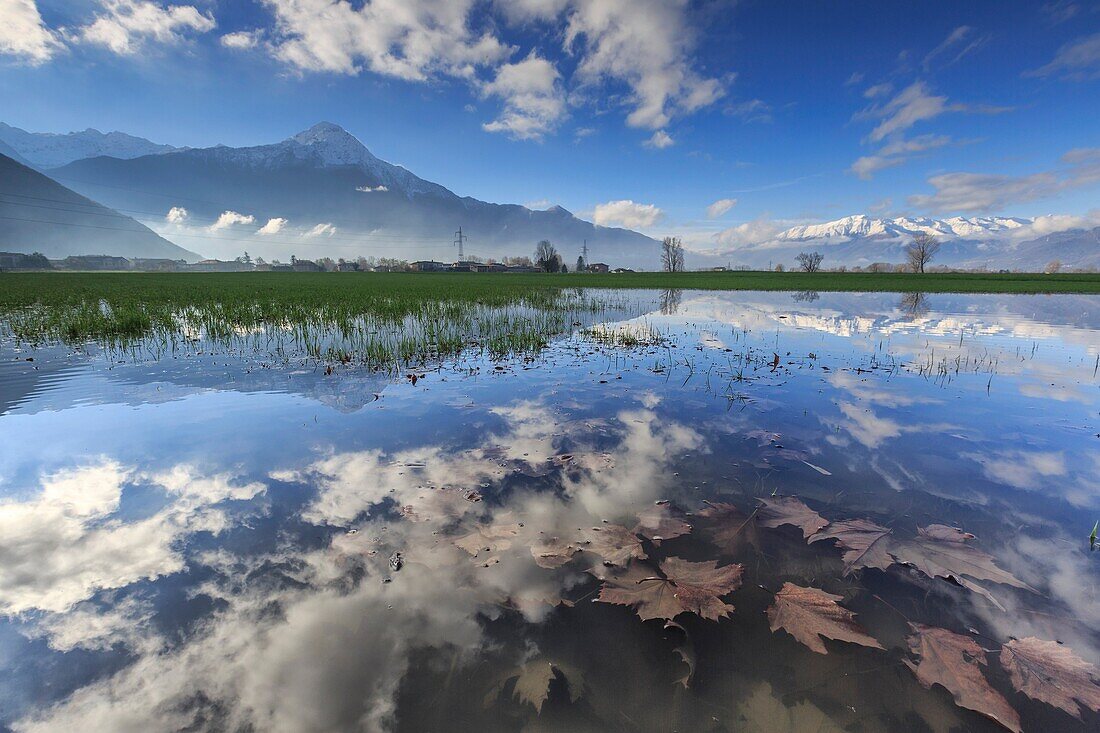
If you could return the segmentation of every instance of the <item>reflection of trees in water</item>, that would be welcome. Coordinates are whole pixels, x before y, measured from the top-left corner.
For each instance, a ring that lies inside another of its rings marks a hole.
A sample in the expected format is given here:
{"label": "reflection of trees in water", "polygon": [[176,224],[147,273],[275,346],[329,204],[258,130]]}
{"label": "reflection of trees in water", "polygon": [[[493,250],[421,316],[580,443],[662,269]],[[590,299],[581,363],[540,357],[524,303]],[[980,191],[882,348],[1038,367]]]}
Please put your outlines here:
{"label": "reflection of trees in water", "polygon": [[793,294],[792,298],[795,302],[806,303],[810,303],[818,300],[821,297],[817,291],[801,291]]}
{"label": "reflection of trees in water", "polygon": [[911,320],[924,317],[930,311],[930,302],[926,294],[917,292],[904,293],[899,304],[899,309],[905,318]]}
{"label": "reflection of trees in water", "polygon": [[662,315],[671,315],[677,313],[681,304],[682,294],[682,289],[663,289],[660,296],[661,308]]}

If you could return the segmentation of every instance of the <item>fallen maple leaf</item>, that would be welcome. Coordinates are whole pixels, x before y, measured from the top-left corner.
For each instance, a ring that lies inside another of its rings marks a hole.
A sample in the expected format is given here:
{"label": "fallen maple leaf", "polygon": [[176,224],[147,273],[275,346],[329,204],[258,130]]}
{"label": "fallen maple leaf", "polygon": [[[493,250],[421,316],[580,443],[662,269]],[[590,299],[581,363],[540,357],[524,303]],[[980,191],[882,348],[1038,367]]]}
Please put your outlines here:
{"label": "fallen maple leaf", "polygon": [[809,543],[835,538],[839,547],[845,551],[842,557],[845,564],[845,576],[854,570],[869,567],[885,570],[896,562],[889,552],[891,530],[880,526],[869,520],[863,519],[853,519],[833,522],[807,539]]}
{"label": "fallen maple leaf", "polygon": [[540,567],[551,569],[557,568],[569,562],[575,554],[579,553],[582,548],[576,543],[568,541],[558,537],[549,537],[540,540],[531,546],[530,551],[536,562]]}
{"label": "fallen maple leaf", "polygon": [[532,705],[539,714],[549,696],[551,682],[558,677],[565,683],[570,699],[574,702],[581,697],[585,689],[584,675],[576,668],[542,657],[537,657],[505,677],[490,689],[484,700],[485,706],[490,707],[500,695],[509,680],[515,679],[512,696],[523,703]]}
{"label": "fallen maple leaf", "polygon": [[741,586],[742,565],[734,564],[718,567],[716,562],[692,562],[671,556],[660,564],[661,576],[652,567],[638,563],[633,564],[622,574],[604,576],[600,594],[596,600],[601,602],[632,606],[643,621],[658,618],[668,621],[685,612],[691,612],[711,620],[717,620],[733,611],[733,607],[719,599]]}
{"label": "fallen maple leaf", "polygon": [[918,657],[918,663],[906,662],[923,686],[930,689],[934,684],[940,684],[950,692],[958,705],[989,717],[1015,733],[1021,733],[1021,724],[1018,714],[1000,694],[990,686],[981,671],[981,666],[986,664],[985,651],[972,639],[944,629],[917,624],[909,624],[913,631],[908,639],[911,652]]}
{"label": "fallen maple leaf", "polygon": [[607,524],[601,527],[593,527],[584,533],[585,543],[581,546],[583,550],[592,552],[601,557],[605,563],[615,566],[626,566],[631,560],[647,558],[639,539],[633,532],[620,525]]}
{"label": "fallen maple leaf", "polygon": [[795,702],[791,706],[775,694],[768,683],[760,682],[754,687],[752,692],[738,708],[738,733],[844,733],[844,729],[819,708],[808,701]]}
{"label": "fallen maple leaf", "polygon": [[842,597],[814,588],[801,587],[787,581],[775,596],[774,602],[767,611],[772,632],[782,629],[816,653],[827,654],[822,637],[854,643],[873,648],[883,649],[879,642],[868,634],[854,619],[854,614],[838,604]]}
{"label": "fallen maple leaf", "polygon": [[1040,700],[1063,710],[1069,714],[1080,719],[1080,704],[1100,712],[1100,670],[1076,656],[1071,650],[1055,642],[1030,637],[1010,641],[1002,647],[999,658],[1002,666],[1008,673],[1014,688],[1033,699]]}
{"label": "fallen maple leaf", "polygon": [[712,541],[727,555],[736,554],[744,544],[757,545],[755,530],[754,515],[747,516],[732,504],[707,502],[707,507],[693,515],[703,520],[707,528],[707,533]]}
{"label": "fallen maple leaf", "polygon": [[993,557],[969,544],[976,537],[961,530],[943,525],[932,525],[919,529],[917,538],[898,542],[890,549],[890,553],[898,562],[913,566],[930,577],[954,578],[973,590],[976,586],[962,582],[962,576],[968,576],[977,580],[987,580],[1024,589],[1033,590],[1010,573],[996,566]]}
{"label": "fallen maple leaf", "polygon": [[830,523],[807,506],[800,500],[794,497],[768,497],[759,499],[762,505],[758,512],[761,527],[773,528],[788,524],[799,527],[803,531],[803,535],[806,539]]}
{"label": "fallen maple leaf", "polygon": [[491,551],[506,550],[511,547],[512,539],[518,536],[521,527],[518,523],[508,521],[510,514],[488,524],[480,523],[471,532],[453,540],[454,544],[472,556],[476,556],[483,551]]}
{"label": "fallen maple leaf", "polygon": [[638,514],[638,523],[634,529],[634,533],[642,536],[659,545],[661,541],[688,534],[692,529],[691,525],[679,518],[672,516],[671,507],[668,501],[659,501]]}

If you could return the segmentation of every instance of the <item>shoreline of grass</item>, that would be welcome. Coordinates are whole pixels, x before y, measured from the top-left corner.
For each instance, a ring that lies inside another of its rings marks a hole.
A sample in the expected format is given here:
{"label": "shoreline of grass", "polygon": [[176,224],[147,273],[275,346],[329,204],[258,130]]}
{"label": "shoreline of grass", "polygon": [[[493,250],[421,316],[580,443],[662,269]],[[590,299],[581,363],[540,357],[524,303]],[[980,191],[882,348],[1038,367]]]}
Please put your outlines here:
{"label": "shoreline of grass", "polygon": [[508,300],[536,291],[575,288],[620,289],[669,289],[848,292],[867,292],[989,294],[1100,294],[1100,274],[1084,273],[1047,274],[1037,273],[872,273],[735,271],[719,272],[588,274],[428,273],[143,273],[59,272],[0,273],[0,307],[18,307],[39,303],[71,302],[88,298],[111,300],[116,293],[150,302],[186,303],[214,299],[245,297],[325,301],[327,295],[357,299],[360,294],[384,295],[386,290],[403,297]]}

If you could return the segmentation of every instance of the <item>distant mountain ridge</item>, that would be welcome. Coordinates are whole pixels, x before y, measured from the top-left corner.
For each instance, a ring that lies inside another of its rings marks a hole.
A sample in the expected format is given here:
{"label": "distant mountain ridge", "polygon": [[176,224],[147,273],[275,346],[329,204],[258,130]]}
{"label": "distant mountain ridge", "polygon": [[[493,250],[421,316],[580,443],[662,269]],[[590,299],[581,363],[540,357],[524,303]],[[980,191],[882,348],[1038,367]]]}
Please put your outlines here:
{"label": "distant mountain ridge", "polygon": [[778,235],[777,239],[784,241],[800,241],[843,237],[884,238],[910,237],[918,233],[954,238],[970,238],[1001,234],[1032,223],[1030,219],[1007,217],[980,217],[976,218],[954,217],[943,219],[920,217],[874,218],[863,215],[853,215],[830,222],[792,227]]}
{"label": "distant mountain ridge", "polygon": [[74,192],[32,168],[0,154],[0,251],[27,253],[39,252],[50,258],[58,259],[73,255],[108,255],[132,258],[159,258],[197,260],[199,256],[164,239],[145,226],[133,219]]}
{"label": "distant mountain ridge", "polygon": [[[100,156],[76,161],[49,172],[84,193],[117,208],[135,211],[167,211],[170,206],[185,206],[196,221],[213,221],[225,210],[253,217],[258,226],[273,218],[287,219],[289,227],[307,227],[332,222],[340,236],[310,240],[255,236],[255,228],[236,234],[251,241],[236,246],[288,259],[291,254],[321,256],[383,255],[410,260],[457,257],[452,235],[460,226],[469,239],[466,252],[483,256],[530,255],[539,239],[550,239],[571,266],[586,240],[593,259],[652,268],[658,263],[658,242],[635,231],[592,225],[560,207],[537,211],[516,204],[496,204],[462,196],[373,155],[359,140],[338,125],[323,122],[275,144],[237,148],[224,146],[176,151],[124,160]],[[296,252],[294,241],[303,248]]]}
{"label": "distant mountain ridge", "polygon": [[63,134],[53,133],[34,133],[0,122],[0,140],[12,149],[25,161],[38,168],[54,168],[77,160],[98,156],[107,156],[124,159],[180,150],[172,146],[154,143],[146,139],[119,132],[104,133],[91,128],[82,131]]}

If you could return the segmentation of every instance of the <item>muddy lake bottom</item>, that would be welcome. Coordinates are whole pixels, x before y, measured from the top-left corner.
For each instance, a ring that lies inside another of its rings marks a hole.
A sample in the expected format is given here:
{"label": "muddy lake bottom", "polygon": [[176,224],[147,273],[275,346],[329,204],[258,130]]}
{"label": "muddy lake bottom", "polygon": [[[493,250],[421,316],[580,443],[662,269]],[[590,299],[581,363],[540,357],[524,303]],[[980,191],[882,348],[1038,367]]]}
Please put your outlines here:
{"label": "muddy lake bottom", "polygon": [[[601,313],[543,348],[505,358],[477,349],[388,371],[198,345],[154,358],[139,350],[0,344],[0,731],[209,731],[1098,731],[1100,722],[1100,552],[1090,552],[1089,534],[1100,515],[1100,296],[668,291],[640,297],[641,307]],[[1056,695],[1039,649],[1061,660]]]}

